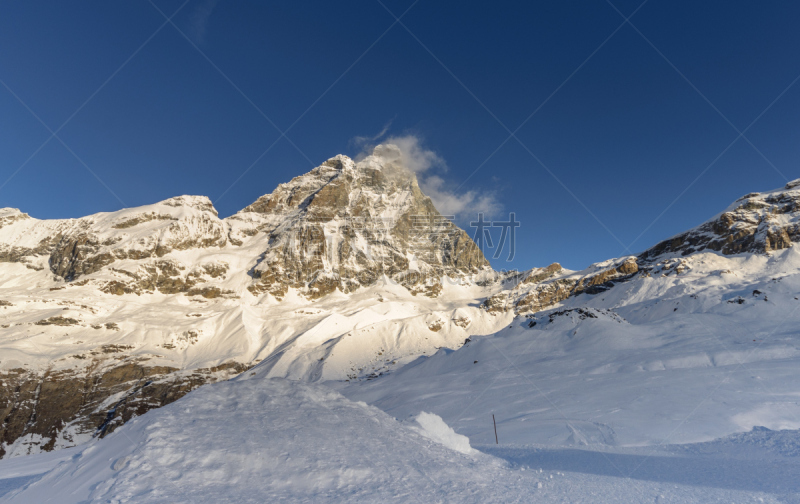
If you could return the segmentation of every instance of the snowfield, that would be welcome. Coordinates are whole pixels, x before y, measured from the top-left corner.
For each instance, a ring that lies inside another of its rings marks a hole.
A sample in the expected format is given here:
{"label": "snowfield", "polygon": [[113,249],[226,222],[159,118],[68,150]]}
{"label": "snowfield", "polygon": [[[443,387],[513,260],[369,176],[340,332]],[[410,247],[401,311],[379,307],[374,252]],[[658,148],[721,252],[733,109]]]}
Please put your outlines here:
{"label": "snowfield", "polygon": [[[374,407],[348,400],[325,386],[247,375],[236,380],[205,386],[174,403],[129,422],[102,441],[84,447],[23,458],[28,467],[12,466],[20,458],[0,462],[0,490],[3,503],[102,503],[337,502],[632,502],[793,502],[800,485],[796,477],[800,468],[800,434],[760,430],[712,443],[651,449],[583,449],[509,445],[480,447],[485,453],[470,449],[466,439],[452,432],[437,416],[427,413],[402,423]],[[29,474],[53,467],[40,478]]]}
{"label": "snowfield", "polygon": [[[483,490],[497,479],[512,479],[500,461],[477,452],[467,455],[430,440],[448,435],[441,421],[429,415],[414,428],[408,428],[374,407],[350,401],[328,388],[289,381],[247,377],[238,380],[205,387],[179,401],[131,422],[100,443],[95,443],[59,466],[21,492],[8,495],[4,502],[117,502],[298,502],[408,502],[417,499],[426,502],[448,499],[482,502]],[[469,447],[466,438],[454,440]],[[450,431],[448,439],[453,441],[456,435]]]}
{"label": "snowfield", "polygon": [[[423,410],[435,413],[477,445],[495,442],[490,415],[495,414],[501,443],[576,445],[592,444],[634,446],[708,441],[761,426],[776,430],[800,428],[800,339],[797,328],[800,321],[800,252],[794,247],[766,257],[741,256],[723,257],[711,253],[695,254],[687,262],[691,269],[681,275],[654,277],[619,285],[601,294],[577,296],[532,317],[519,317],[491,337],[477,337],[457,351],[443,349],[433,356],[422,357],[397,372],[370,382],[332,384],[350,399],[366,401],[401,419]],[[736,271],[732,274],[714,275],[718,270]]]}

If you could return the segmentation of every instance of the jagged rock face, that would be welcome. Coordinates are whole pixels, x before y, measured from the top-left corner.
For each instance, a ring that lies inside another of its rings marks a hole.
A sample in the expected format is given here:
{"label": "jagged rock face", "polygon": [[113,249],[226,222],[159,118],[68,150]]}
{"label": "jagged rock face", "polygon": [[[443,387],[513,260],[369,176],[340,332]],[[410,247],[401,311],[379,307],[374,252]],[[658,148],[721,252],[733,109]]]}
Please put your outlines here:
{"label": "jagged rock face", "polygon": [[269,235],[269,248],[251,273],[257,281],[249,287],[252,293],[268,292],[281,299],[290,287],[297,288],[311,298],[321,297],[337,289],[346,294],[360,287],[373,285],[384,275],[415,292],[436,296],[441,289],[441,276],[462,277],[489,267],[488,262],[466,233],[440,214],[420,190],[415,175],[388,160],[384,153],[378,152],[357,163],[344,156],[337,156],[305,175],[280,186],[271,194],[264,196],[231,219],[243,221],[255,213],[257,229]]}
{"label": "jagged rock face", "polygon": [[[68,446],[93,435],[103,435],[131,417],[174,400],[198,385],[227,378],[263,360],[277,376],[363,378],[420,356],[423,348],[453,347],[495,323],[505,326],[514,314],[527,315],[552,307],[573,296],[603,293],[618,283],[658,276],[682,275],[692,268],[689,260],[669,256],[707,249],[723,253],[766,252],[789,246],[799,235],[797,218],[800,184],[769,193],[748,195],[716,219],[637,256],[604,261],[581,272],[566,271],[558,264],[508,276],[494,271],[468,235],[438,213],[393,146],[379,146],[373,155],[357,162],[341,155],[279,187],[231,217],[220,219],[207,197],[182,196],[148,206],[68,220],[41,221],[14,209],[0,209],[0,448],[0,455]],[[443,276],[474,281],[466,298],[427,299],[441,294]],[[301,296],[288,303],[278,303],[292,288]],[[406,288],[382,287],[384,276]],[[319,299],[334,292],[349,296]]]}
{"label": "jagged rock face", "polygon": [[17,262],[37,271],[46,269],[74,286],[86,281],[106,294],[182,293],[207,297],[236,296],[235,291],[216,284],[209,268],[227,269],[226,265],[188,263],[174,256],[177,251],[243,247],[243,254],[253,254],[248,290],[255,295],[268,293],[280,299],[293,287],[312,300],[338,290],[345,293],[376,283],[385,275],[414,292],[435,296],[441,291],[441,276],[460,278],[489,268],[488,262],[466,233],[436,211],[430,199],[421,192],[414,174],[404,168],[396,146],[377,146],[375,154],[357,163],[343,155],[332,158],[310,172],[282,185],[233,216],[222,220],[206,197],[182,196],[141,208],[60,221],[38,221],[14,209],[0,209],[0,262]]}
{"label": "jagged rock face", "polygon": [[639,257],[646,261],[654,261],[667,254],[679,254],[684,256],[698,251],[711,250],[729,255],[747,252],[754,253],[764,253],[789,247],[800,238],[800,180],[789,183],[781,190],[764,193],[751,193],[739,199],[723,213],[711,220],[693,229],[662,242],[642,253]]}
{"label": "jagged rock face", "polygon": [[[61,237],[56,233],[50,233],[46,234],[36,241],[28,240],[23,244],[18,243],[13,235],[23,236],[35,221],[29,215],[12,208],[1,208],[0,213],[0,231],[5,235],[12,235],[0,241],[0,262],[20,263],[31,269],[38,270],[43,270],[44,266],[35,263],[34,258],[48,255],[53,245]],[[13,233],[13,228],[22,228],[22,232]]]}
{"label": "jagged rock face", "polygon": [[207,263],[189,268],[178,261],[163,259],[146,262],[126,269],[111,268],[110,272],[117,275],[120,279],[110,280],[98,285],[102,292],[115,295],[153,293],[174,294],[181,293],[191,296],[202,296],[208,299],[224,296],[229,297],[237,297],[234,291],[209,284],[215,277],[224,279],[229,265],[222,263]]}
{"label": "jagged rock face", "polygon": [[579,273],[563,272],[557,263],[543,269],[532,269],[523,281],[514,288],[492,295],[483,305],[492,313],[511,311],[520,314],[530,314],[552,307],[569,298],[583,293],[592,294],[603,292],[617,283],[654,275],[666,276],[685,273],[689,268],[688,262],[679,258],[703,251],[712,251],[727,255],[746,253],[766,253],[790,247],[800,239],[800,179],[786,185],[783,189],[762,193],[751,193],[739,199],[723,213],[695,228],[658,244],[635,257],[613,260]]}
{"label": "jagged rock face", "polygon": [[[97,214],[79,219],[40,221],[12,209],[0,210],[0,221],[6,229],[0,241],[0,262],[19,262],[31,269],[39,270],[48,269],[59,278],[78,286],[90,281],[102,291],[111,294],[155,292],[169,293],[190,291],[196,286],[209,280],[208,270],[226,266],[206,264],[188,267],[173,259],[159,259],[175,251],[220,248],[227,244],[228,227],[218,216],[210,201],[204,197],[180,196],[146,207],[111,213]],[[219,287],[203,287],[202,291],[224,293]],[[102,273],[91,280],[78,280],[97,273]]]}
{"label": "jagged rock face", "polygon": [[30,219],[30,216],[28,214],[20,212],[19,209],[11,208],[0,209],[0,229],[20,220]]}
{"label": "jagged rock face", "polygon": [[590,267],[589,271],[576,273],[564,270],[557,262],[545,268],[531,270],[527,277],[514,288],[494,295],[487,299],[484,305],[489,312],[513,311],[518,314],[528,314],[537,312],[553,306],[570,297],[584,293],[595,294],[611,288],[615,283],[628,280],[639,272],[639,266],[635,257],[629,257]]}
{"label": "jagged rock face", "polygon": [[[227,230],[207,198],[179,197],[164,201],[161,205],[178,208],[188,208],[196,211],[175,215],[147,212],[131,217],[123,217],[107,228],[107,223],[94,221],[89,218],[78,220],[53,246],[49,259],[50,268],[53,273],[69,281],[100,270],[118,260],[131,259],[137,260],[163,256],[173,251],[195,248],[224,247],[227,241]],[[152,224],[144,231],[139,231],[146,222]]]}

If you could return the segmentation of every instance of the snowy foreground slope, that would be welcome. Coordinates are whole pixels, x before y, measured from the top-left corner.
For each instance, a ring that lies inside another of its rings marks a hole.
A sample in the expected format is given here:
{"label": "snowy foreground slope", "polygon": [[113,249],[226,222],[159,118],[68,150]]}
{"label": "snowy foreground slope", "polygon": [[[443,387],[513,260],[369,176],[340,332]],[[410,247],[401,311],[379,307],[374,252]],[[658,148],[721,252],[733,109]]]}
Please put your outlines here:
{"label": "snowy foreground slope", "polygon": [[498,476],[504,476],[501,464],[482,454],[465,455],[428,440],[375,408],[352,402],[327,388],[294,382],[253,378],[204,387],[172,405],[136,419],[101,442],[87,448],[17,495],[8,497],[10,502],[45,502],[49,497],[58,502],[263,502],[275,499],[325,501],[343,499],[366,502],[385,501],[405,502],[417,495],[426,501],[452,493],[469,499]]}
{"label": "snowy foreground slope", "polygon": [[[651,453],[628,451],[624,453],[485,447],[486,451],[508,461],[473,450],[434,415],[421,415],[420,421],[399,422],[374,407],[349,401],[325,386],[247,375],[237,380],[205,386],[169,405],[133,420],[103,440],[75,452],[43,476],[11,483],[20,487],[0,496],[0,502],[113,503],[324,502],[629,502],[787,502],[799,484],[791,480],[799,468],[798,436],[762,431],[711,445],[697,445]],[[773,495],[760,488],[773,479],[783,483],[783,495]],[[11,471],[13,459],[0,463],[0,475]],[[618,471],[637,473],[627,480]]]}

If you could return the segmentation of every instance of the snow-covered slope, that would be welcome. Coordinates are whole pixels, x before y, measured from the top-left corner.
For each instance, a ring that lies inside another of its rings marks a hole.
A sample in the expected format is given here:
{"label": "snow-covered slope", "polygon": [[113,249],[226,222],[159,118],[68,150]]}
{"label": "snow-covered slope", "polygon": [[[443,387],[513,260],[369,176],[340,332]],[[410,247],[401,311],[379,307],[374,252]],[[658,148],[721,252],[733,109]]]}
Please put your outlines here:
{"label": "snow-covered slope", "polygon": [[[798,261],[795,247],[800,184],[743,198],[717,217],[639,255],[606,260],[581,271],[567,271],[557,264],[517,274],[494,273],[470,237],[437,212],[394,146],[384,145],[359,163],[340,155],[283,185],[231,217],[220,219],[207,197],[182,196],[148,206],[68,220],[40,221],[12,209],[0,209],[0,345],[0,456],[27,454],[75,445],[107,434],[130,419],[170,403],[203,384],[227,379],[255,366],[265,376],[331,383],[349,397],[362,399],[403,417],[420,412],[420,401],[474,441],[485,442],[487,411],[500,412],[500,424],[518,442],[649,444],[668,437],[690,383],[712,384],[716,373],[741,370],[767,363],[776,374],[768,400],[736,401],[736,408],[714,410],[715,420],[675,434],[683,441],[711,439],[760,424],[793,428],[792,388],[781,385],[792,373],[797,346],[788,328],[795,320]],[[725,387],[690,389],[691,394],[724,395]],[[474,417],[468,413],[472,407],[484,408]]]}
{"label": "snow-covered slope", "polygon": [[[72,452],[66,459],[24,463],[16,471],[11,464],[21,459],[0,462],[0,501],[11,504],[36,502],[81,503],[147,503],[378,502],[457,503],[574,502],[609,503],[678,502],[682,503],[793,502],[792,493],[798,491],[798,432],[773,432],[762,429],[712,443],[683,446],[664,446],[657,451],[637,449],[596,451],[553,449],[525,446],[480,446],[494,457],[473,449],[434,414],[422,413],[402,423],[374,407],[353,402],[323,386],[262,377],[249,372],[239,379],[202,387],[178,401],[129,422],[104,439]],[[27,480],[5,478],[21,474],[29,475]],[[31,476],[37,469],[45,474]]]}
{"label": "snow-covered slope", "polygon": [[[800,429],[800,337],[800,252],[795,246],[800,184],[745,197],[706,223],[635,256],[608,259],[576,272],[554,265],[508,276],[493,272],[465,234],[430,212],[432,229],[414,225],[417,211],[435,212],[392,152],[356,163],[339,156],[223,221],[198,197],[74,221],[41,222],[11,210],[1,214],[7,264],[2,264],[3,374],[4,452],[17,455],[91,440],[91,445],[26,487],[2,497],[11,502],[33,502],[57,496],[65,502],[347,501],[560,502],[794,502],[799,488],[796,484],[798,432],[778,429]],[[177,402],[172,402],[197,386],[245,371],[235,380],[200,388]],[[49,231],[59,236],[43,244]]]}
{"label": "snow-covered slope", "polygon": [[[793,247],[766,254],[725,255],[715,252],[698,252],[676,260],[671,259],[602,289],[567,296],[556,305],[535,313],[521,311],[505,328],[492,336],[476,338],[457,351],[445,351],[420,359],[396,373],[376,381],[338,386],[349,398],[363,400],[401,418],[420,410],[433,411],[474,443],[494,441],[490,414],[496,414],[501,442],[558,444],[655,445],[664,442],[693,442],[709,440],[761,426],[776,429],[800,429],[800,334],[800,251]],[[578,278],[593,274],[594,268],[570,276]],[[617,262],[600,265],[605,272]]]}
{"label": "snow-covered slope", "polygon": [[401,424],[376,408],[350,401],[329,389],[290,381],[258,378],[208,385],[173,404],[130,422],[100,443],[90,446],[17,495],[8,496],[8,502],[44,502],[54,497],[53,489],[58,489],[57,501],[63,504],[89,502],[190,502],[195,503],[288,501],[297,502],[396,502],[445,500],[478,503],[485,494],[483,489],[499,476],[510,480],[501,463],[481,453],[465,454],[435,442]]}

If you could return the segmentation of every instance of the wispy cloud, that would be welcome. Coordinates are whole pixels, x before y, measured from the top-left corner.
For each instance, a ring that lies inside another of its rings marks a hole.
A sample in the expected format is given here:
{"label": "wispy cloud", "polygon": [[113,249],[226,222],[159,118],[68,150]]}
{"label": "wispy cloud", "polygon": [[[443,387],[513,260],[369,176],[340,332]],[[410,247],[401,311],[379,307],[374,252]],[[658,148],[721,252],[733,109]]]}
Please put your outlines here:
{"label": "wispy cloud", "polygon": [[[418,137],[413,135],[388,137],[377,145],[369,141],[365,142],[362,152],[356,157],[357,161],[371,155],[382,158],[383,162],[388,165],[406,169],[415,173],[421,189],[432,201],[439,212],[445,215],[454,215],[458,221],[477,217],[478,212],[489,216],[498,215],[503,206],[498,201],[494,192],[486,190],[480,191],[472,190],[460,192],[440,174],[447,172],[448,168],[444,159],[435,152],[424,147]],[[385,135],[387,128],[374,138],[379,139]]]}
{"label": "wispy cloud", "polygon": [[350,142],[351,146],[359,150],[364,151],[368,149],[371,150],[389,131],[395,118],[392,118],[385,124],[380,132],[372,136],[357,136],[351,139]]}
{"label": "wispy cloud", "polygon": [[488,217],[498,215],[502,207],[493,192],[478,192],[473,190],[459,193],[449,190],[450,184],[436,174],[420,178],[420,187],[425,194],[430,197],[437,209],[444,215],[452,215],[461,219],[477,217],[477,213],[482,213]]}
{"label": "wispy cloud", "polygon": [[193,11],[190,17],[190,28],[193,37],[196,43],[203,43],[204,41],[211,15],[219,0],[203,0]]}

